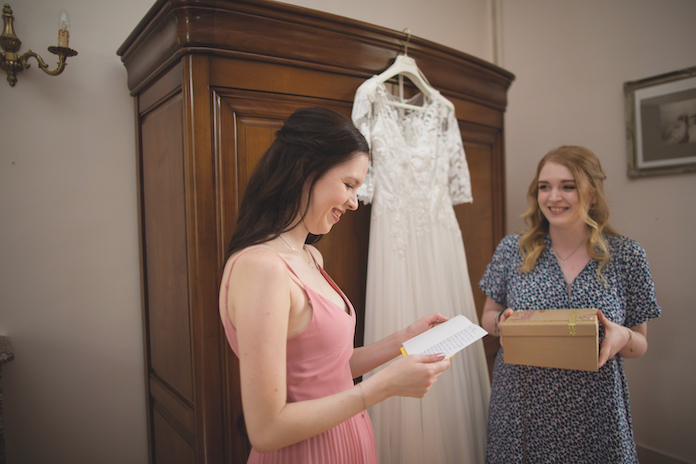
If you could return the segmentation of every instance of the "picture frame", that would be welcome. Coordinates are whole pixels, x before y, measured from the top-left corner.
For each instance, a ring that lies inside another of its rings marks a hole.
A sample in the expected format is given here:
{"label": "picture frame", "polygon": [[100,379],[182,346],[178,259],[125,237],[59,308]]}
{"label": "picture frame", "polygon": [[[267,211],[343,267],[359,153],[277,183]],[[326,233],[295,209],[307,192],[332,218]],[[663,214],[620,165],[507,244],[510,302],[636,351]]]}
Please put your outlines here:
{"label": "picture frame", "polygon": [[629,178],[696,172],[696,66],[635,81],[624,82],[628,168],[627,173]]}

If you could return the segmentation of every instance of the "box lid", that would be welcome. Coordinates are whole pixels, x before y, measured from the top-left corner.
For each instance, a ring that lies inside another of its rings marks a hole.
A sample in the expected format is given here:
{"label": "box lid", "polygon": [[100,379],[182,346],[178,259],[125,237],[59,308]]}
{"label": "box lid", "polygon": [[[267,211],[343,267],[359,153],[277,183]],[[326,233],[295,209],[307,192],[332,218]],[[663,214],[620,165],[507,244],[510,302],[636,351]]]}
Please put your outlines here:
{"label": "box lid", "polygon": [[500,325],[503,337],[508,336],[595,336],[598,332],[598,321],[595,308],[576,308],[574,309],[550,309],[522,310],[516,311]]}

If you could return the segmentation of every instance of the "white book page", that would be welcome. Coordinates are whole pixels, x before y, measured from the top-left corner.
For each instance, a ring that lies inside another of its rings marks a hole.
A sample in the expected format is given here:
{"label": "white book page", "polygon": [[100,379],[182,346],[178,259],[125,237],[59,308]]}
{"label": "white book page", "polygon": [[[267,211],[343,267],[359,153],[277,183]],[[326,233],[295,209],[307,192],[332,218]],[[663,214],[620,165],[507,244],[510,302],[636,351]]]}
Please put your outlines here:
{"label": "white book page", "polygon": [[403,343],[403,350],[405,355],[420,354],[428,354],[445,353],[445,357],[449,358],[467,346],[487,335],[487,332],[479,326],[472,323],[469,319],[462,315],[457,315],[446,322],[438,325],[408,340]]}

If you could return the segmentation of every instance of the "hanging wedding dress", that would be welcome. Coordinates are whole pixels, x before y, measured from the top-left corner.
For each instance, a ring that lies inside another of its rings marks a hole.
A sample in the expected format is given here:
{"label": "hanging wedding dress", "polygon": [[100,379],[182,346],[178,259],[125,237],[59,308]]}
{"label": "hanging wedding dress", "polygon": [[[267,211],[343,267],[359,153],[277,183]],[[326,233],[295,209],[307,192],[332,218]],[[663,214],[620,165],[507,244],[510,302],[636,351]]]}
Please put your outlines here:
{"label": "hanging wedding dress", "polygon": [[[365,183],[357,193],[364,203],[372,203],[365,313],[365,344],[374,342],[433,312],[439,312],[450,318],[461,313],[473,322],[478,323],[461,233],[452,205],[472,201],[470,177],[459,130],[452,105],[437,90],[428,97],[418,94],[406,103],[421,108],[408,109],[391,105],[397,98],[390,94],[384,84],[375,75],[357,89],[352,115],[353,121],[370,143],[372,159]],[[484,462],[488,405],[490,388],[483,343],[479,340],[451,358],[451,368],[444,373],[423,399],[393,397],[369,409],[375,432],[379,462],[386,464],[476,464]]]}

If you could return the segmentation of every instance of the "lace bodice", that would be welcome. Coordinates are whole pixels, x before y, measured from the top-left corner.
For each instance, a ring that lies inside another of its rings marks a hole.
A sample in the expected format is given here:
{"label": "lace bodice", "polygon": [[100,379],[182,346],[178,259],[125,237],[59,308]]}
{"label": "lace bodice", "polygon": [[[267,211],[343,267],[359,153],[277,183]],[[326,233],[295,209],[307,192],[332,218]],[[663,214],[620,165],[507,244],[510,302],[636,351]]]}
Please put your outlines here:
{"label": "lace bodice", "polygon": [[[438,93],[429,98],[419,94],[409,100],[410,104],[422,106],[422,110],[406,109],[390,105],[389,101],[397,98],[389,93],[385,85],[374,77],[364,82],[357,90],[352,115],[353,120],[370,144],[372,158],[365,182],[358,191],[358,198],[365,203],[373,203],[371,214],[381,216],[386,214],[393,223],[392,232],[414,227],[420,231],[423,225],[437,223],[447,227],[458,228],[452,205],[472,201],[470,174],[466,160],[458,124],[453,110],[444,97]],[[397,245],[405,239],[399,232],[395,232]],[[406,220],[410,221],[407,228]]]}

